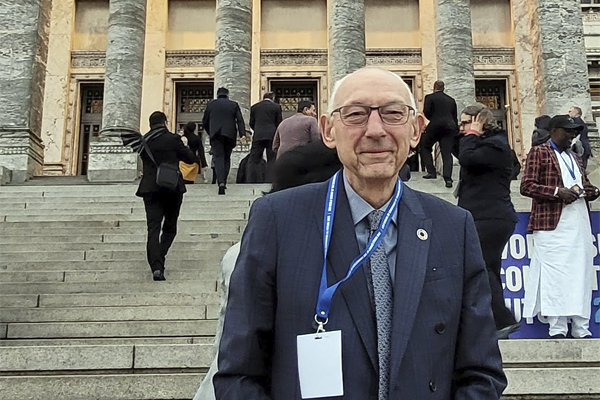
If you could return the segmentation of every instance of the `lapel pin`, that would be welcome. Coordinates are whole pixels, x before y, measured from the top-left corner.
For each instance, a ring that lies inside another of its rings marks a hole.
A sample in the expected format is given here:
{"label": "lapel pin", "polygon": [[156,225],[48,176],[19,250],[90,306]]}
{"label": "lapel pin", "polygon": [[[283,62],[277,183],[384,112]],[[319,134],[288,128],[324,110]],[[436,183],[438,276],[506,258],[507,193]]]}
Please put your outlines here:
{"label": "lapel pin", "polygon": [[428,232],[423,229],[418,229],[417,232],[417,236],[420,240],[424,241],[428,239]]}

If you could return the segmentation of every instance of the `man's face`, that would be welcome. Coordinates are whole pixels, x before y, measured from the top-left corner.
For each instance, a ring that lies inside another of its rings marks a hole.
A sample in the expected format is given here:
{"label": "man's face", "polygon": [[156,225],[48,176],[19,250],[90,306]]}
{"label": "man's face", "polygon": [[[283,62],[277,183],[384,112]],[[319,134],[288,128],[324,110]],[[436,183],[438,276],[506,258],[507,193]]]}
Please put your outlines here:
{"label": "man's face", "polygon": [[316,117],[316,109],[314,105],[314,104],[309,108],[305,108],[303,113],[308,116]]}
{"label": "man's face", "polygon": [[580,115],[578,111],[575,107],[571,107],[568,113],[571,118],[575,118],[580,117]]}
{"label": "man's face", "polygon": [[[354,126],[342,123],[339,111],[330,116],[326,114],[321,116],[320,123],[324,142],[328,147],[337,149],[338,155],[347,172],[350,183],[359,185],[373,181],[396,180],[400,169],[407,159],[410,147],[416,147],[420,139],[425,119],[420,115],[416,116],[411,112],[406,123],[401,125],[390,125],[383,122],[377,110],[372,111],[365,126]],[[334,103],[334,109],[350,105],[362,105],[372,107],[380,107],[386,105],[410,105],[409,92],[398,78],[384,71],[375,69],[365,69],[357,72],[346,79],[338,91]]]}
{"label": "man's face", "polygon": [[461,134],[464,134],[467,130],[471,128],[471,125],[473,121],[473,117],[469,115],[465,114],[462,114],[461,117],[459,128]]}
{"label": "man's face", "polygon": [[564,150],[569,149],[571,145],[573,140],[577,136],[579,132],[577,130],[573,129],[558,128],[554,128],[551,132],[551,136],[552,140],[560,150]]}

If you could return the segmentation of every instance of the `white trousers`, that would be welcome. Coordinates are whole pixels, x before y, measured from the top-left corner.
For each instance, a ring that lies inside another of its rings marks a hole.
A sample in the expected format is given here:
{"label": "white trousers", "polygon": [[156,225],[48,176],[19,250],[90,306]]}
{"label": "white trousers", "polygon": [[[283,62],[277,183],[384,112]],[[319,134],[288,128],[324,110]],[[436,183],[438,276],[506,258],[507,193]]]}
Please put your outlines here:
{"label": "white trousers", "polygon": [[549,324],[549,335],[552,336],[561,334],[566,336],[568,331],[568,324],[569,318],[571,321],[571,334],[573,338],[581,338],[592,335],[588,328],[589,328],[589,319],[578,316],[572,316],[570,317],[547,317]]}

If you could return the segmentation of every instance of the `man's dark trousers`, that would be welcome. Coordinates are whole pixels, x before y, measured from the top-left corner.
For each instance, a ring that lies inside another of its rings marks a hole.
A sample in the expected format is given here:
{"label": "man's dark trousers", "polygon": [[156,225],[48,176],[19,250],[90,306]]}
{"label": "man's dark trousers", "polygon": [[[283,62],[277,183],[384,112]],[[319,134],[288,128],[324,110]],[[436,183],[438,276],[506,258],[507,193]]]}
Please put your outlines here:
{"label": "man's dark trousers", "polygon": [[[159,270],[164,272],[165,258],[175,238],[177,231],[177,222],[183,198],[183,193],[156,193],[143,196],[147,218],[148,235],[147,246],[147,258],[153,272]],[[161,224],[162,226],[162,236],[161,233]]]}
{"label": "man's dark trousers", "polygon": [[257,165],[262,161],[263,155],[264,150],[266,150],[267,161],[266,174],[266,181],[271,183],[272,178],[274,163],[276,159],[276,153],[272,149],[273,141],[268,139],[263,140],[257,140],[253,141],[250,151],[250,162]]}
{"label": "man's dark trousers", "polygon": [[214,162],[215,160],[215,169],[219,186],[226,185],[230,169],[232,152],[235,145],[235,141],[221,135],[215,135],[210,141]]}
{"label": "man's dark trousers", "polygon": [[428,174],[436,174],[432,153],[434,144],[439,141],[443,164],[443,178],[447,181],[452,179],[453,161],[452,154],[452,150],[456,133],[454,129],[441,127],[439,128],[427,129],[424,133],[423,138],[420,144],[421,148],[421,157]]}

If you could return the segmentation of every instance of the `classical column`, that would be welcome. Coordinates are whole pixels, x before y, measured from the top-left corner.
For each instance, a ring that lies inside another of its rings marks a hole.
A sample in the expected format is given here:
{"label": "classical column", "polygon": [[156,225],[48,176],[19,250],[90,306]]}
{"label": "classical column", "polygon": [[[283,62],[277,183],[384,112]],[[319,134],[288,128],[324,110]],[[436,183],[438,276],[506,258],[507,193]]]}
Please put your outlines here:
{"label": "classical column", "polygon": [[239,103],[245,122],[249,123],[250,96],[251,86],[252,44],[252,0],[217,0],[216,23],[215,76],[215,92],[220,87],[226,87],[230,92],[230,99]]}
{"label": "classical column", "polygon": [[[437,0],[436,9],[437,68],[438,72],[438,79],[445,81],[446,93],[456,99],[459,113],[466,106],[475,102],[475,84],[473,62],[473,46],[470,4],[470,0]],[[434,88],[425,88],[431,90]]]}
{"label": "classical column", "polygon": [[0,170],[9,170],[12,177],[12,182],[23,182],[32,176],[41,174],[43,163],[43,148],[41,138],[42,110],[48,45],[48,35],[51,7],[51,0],[0,1],[0,18],[3,27],[0,31],[0,108]]}
{"label": "classical column", "polygon": [[358,69],[363,68],[366,64],[365,23],[365,9],[364,0],[329,0],[329,66],[330,74],[329,86],[332,90],[335,83],[346,75]]}
{"label": "classical column", "polygon": [[536,88],[539,98],[539,113],[552,115],[567,112],[570,106],[577,105],[583,109],[585,119],[591,119],[591,101],[589,93],[589,82],[581,6],[580,1],[570,0],[538,0],[533,2],[533,9],[531,15],[537,16],[532,34],[536,51],[534,58],[537,73]]}
{"label": "classical column", "polygon": [[88,179],[95,182],[128,181],[134,180],[138,174],[138,164],[137,155],[129,148],[123,146],[119,136],[123,133],[139,132],[141,103],[145,36],[146,0],[110,0],[109,11],[108,45],[106,55],[106,70],[104,86],[103,127],[98,140],[91,143],[89,156]]}

